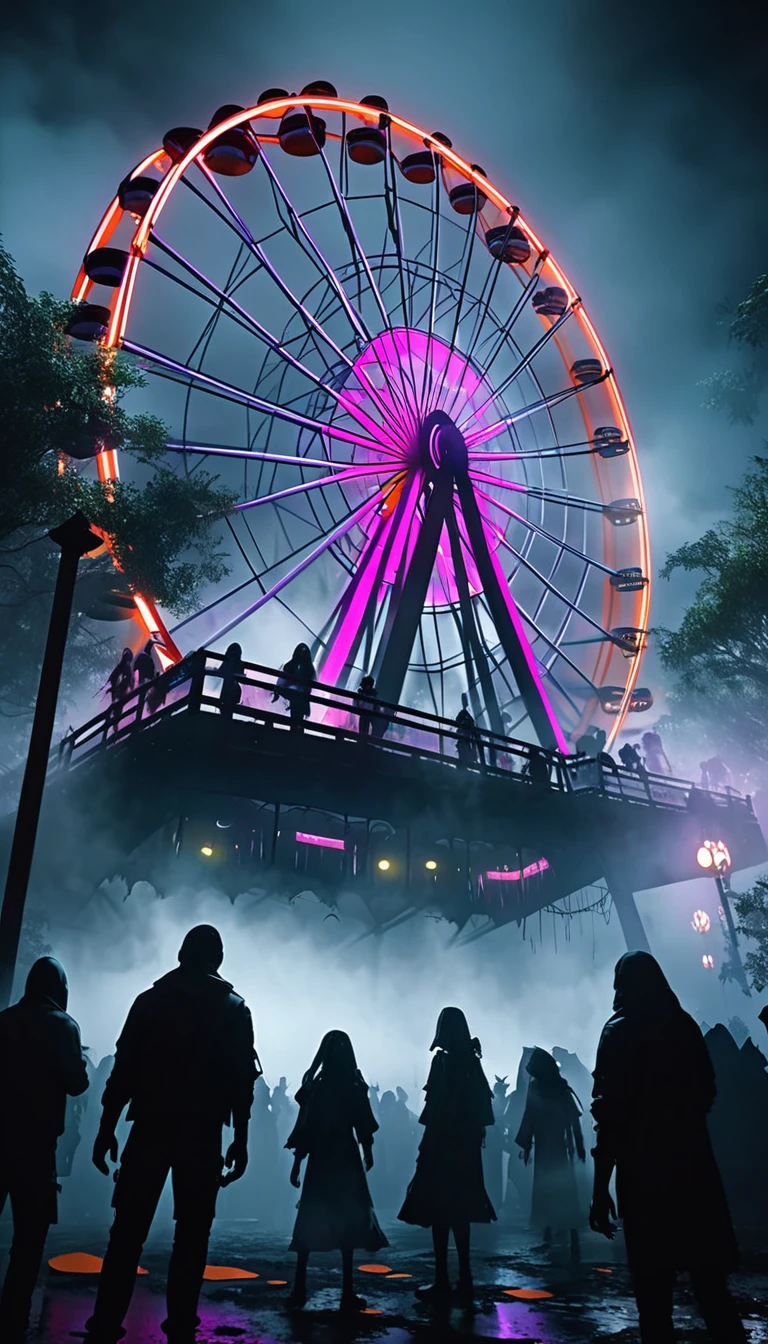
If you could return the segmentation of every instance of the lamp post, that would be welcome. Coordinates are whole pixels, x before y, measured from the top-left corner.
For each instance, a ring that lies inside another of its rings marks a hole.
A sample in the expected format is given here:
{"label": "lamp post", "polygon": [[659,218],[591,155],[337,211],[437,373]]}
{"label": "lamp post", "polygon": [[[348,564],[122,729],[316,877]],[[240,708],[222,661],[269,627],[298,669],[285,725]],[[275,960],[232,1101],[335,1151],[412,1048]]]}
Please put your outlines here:
{"label": "lamp post", "polygon": [[46,776],[79,558],[103,544],[103,538],[92,531],[84,515],[79,511],[48,535],[61,549],[61,553],[26,763],[19,800],[0,920],[0,1009],[7,1007],[10,999]]}
{"label": "lamp post", "polygon": [[751,997],[751,991],[741,959],[736,930],[729,899],[731,889],[728,874],[731,864],[730,852],[724,842],[706,840],[697,851],[697,862],[702,869],[711,873],[714,878],[726,923],[731,949],[731,956],[735,979],[739,984],[746,996]]}

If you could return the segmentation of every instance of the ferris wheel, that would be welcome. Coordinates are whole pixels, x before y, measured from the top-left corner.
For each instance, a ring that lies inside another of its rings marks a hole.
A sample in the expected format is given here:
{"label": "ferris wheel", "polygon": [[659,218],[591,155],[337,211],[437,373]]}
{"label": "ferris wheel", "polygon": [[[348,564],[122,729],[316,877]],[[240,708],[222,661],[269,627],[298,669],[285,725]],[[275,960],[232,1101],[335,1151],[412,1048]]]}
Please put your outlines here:
{"label": "ferris wheel", "polygon": [[[173,427],[167,453],[181,474],[212,468],[238,499],[225,526],[232,573],[192,614],[172,625],[147,592],[132,594],[130,615],[154,638],[166,665],[192,649],[238,639],[246,658],[272,666],[285,661],[297,640],[310,644],[321,681],[344,687],[373,672],[382,698],[452,717],[465,693],[478,723],[566,751],[590,725],[603,726],[612,742],[627,713],[648,709],[652,698],[638,683],[651,600],[648,530],[635,447],[614,372],[579,294],[521,214],[477,166],[461,158],[446,135],[417,128],[373,95],[351,102],[322,80],[294,94],[270,88],[253,107],[220,107],[206,131],[181,126],[121,182],[88,247],[72,295],[79,303],[70,334],[127,352],[147,371],[152,410]],[[103,482],[119,476],[119,453],[105,440],[95,445],[95,466]]]}

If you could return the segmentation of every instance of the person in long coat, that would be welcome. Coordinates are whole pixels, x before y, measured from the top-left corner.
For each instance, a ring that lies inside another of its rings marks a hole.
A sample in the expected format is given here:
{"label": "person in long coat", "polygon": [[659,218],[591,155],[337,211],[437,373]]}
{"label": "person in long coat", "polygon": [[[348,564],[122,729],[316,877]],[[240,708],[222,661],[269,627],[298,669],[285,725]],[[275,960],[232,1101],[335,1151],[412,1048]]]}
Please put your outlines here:
{"label": "person in long coat", "polygon": [[737,1248],[731,1218],[707,1129],[707,1117],[715,1096],[714,1072],[699,1026],[681,1007],[656,960],[647,952],[636,951],[623,956],[616,965],[614,1010],[601,1035],[594,1074],[592,1113],[596,1123],[595,1174],[590,1226],[610,1238],[614,1235],[615,1208],[610,1193],[611,1176],[616,1171],[616,1192],[639,1315],[642,1344],[674,1344],[673,1297],[677,1271],[689,1270],[694,1293],[711,1338],[721,1344],[737,1344],[748,1339],[726,1281],[737,1262]]}
{"label": "person in long coat", "polygon": [[484,1185],[482,1154],[485,1130],[494,1124],[491,1090],[480,1063],[482,1054],[479,1041],[471,1037],[466,1019],[461,1009],[450,1007],[442,1009],[431,1049],[435,1052],[425,1090],[426,1102],[419,1121],[424,1127],[414,1175],[398,1218],[403,1222],[432,1229],[435,1260],[435,1282],[416,1292],[423,1301],[438,1301],[450,1295],[447,1261],[449,1236],[452,1231],[459,1262],[458,1296],[471,1301],[473,1286],[470,1258],[470,1226],[472,1222],[489,1223],[497,1219]]}
{"label": "person in long coat", "polygon": [[582,1220],[573,1157],[585,1162],[585,1151],[580,1119],[580,1110],[573,1092],[563,1077],[552,1055],[540,1048],[535,1048],[527,1065],[530,1081],[524,1115],[516,1139],[527,1165],[533,1148],[534,1168],[531,1215],[531,1226],[544,1234],[545,1241],[550,1242],[554,1232],[570,1231],[572,1255],[577,1256],[579,1248],[578,1229]]}
{"label": "person in long coat", "polygon": [[297,1253],[297,1268],[290,1304],[298,1308],[306,1303],[306,1279],[309,1254],[314,1251],[340,1250],[342,1258],[342,1280],[341,1311],[358,1312],[366,1303],[353,1292],[353,1256],[355,1248],[374,1252],[388,1244],[376,1218],[365,1174],[373,1168],[373,1141],[377,1127],[368,1098],[368,1088],[358,1068],[351,1040],[345,1032],[336,1030],[326,1033],[295,1097],[300,1114],[285,1146],[295,1152],[290,1181],[294,1187],[301,1188],[301,1164],[306,1156],[308,1161],[290,1248]]}

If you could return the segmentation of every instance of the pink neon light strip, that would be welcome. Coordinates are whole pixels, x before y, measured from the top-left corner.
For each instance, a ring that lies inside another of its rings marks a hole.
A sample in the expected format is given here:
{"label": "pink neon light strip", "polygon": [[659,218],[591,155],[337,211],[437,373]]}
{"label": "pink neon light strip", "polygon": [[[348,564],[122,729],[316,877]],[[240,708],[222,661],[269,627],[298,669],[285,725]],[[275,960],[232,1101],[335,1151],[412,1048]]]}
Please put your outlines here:
{"label": "pink neon light strip", "polygon": [[339,839],[301,832],[296,832],[296,838],[297,842],[320,847],[334,849],[343,851],[345,847],[345,843],[343,839]]}
{"label": "pink neon light strip", "polygon": [[530,877],[548,870],[551,867],[545,857],[523,868],[522,874],[520,870],[508,871],[509,870],[498,871],[490,871],[486,872],[485,876],[487,880],[501,881],[517,881]]}

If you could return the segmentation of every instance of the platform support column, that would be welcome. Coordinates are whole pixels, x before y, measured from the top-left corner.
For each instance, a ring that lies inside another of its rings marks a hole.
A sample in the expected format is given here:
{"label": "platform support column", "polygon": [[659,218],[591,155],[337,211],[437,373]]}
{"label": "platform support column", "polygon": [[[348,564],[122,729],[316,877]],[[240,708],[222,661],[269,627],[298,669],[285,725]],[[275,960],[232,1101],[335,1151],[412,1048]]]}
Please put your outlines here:
{"label": "platform support column", "polygon": [[628,951],[651,951],[646,931],[637,907],[634,893],[628,881],[613,871],[610,876],[606,873],[605,879],[614,903],[625,939]]}

